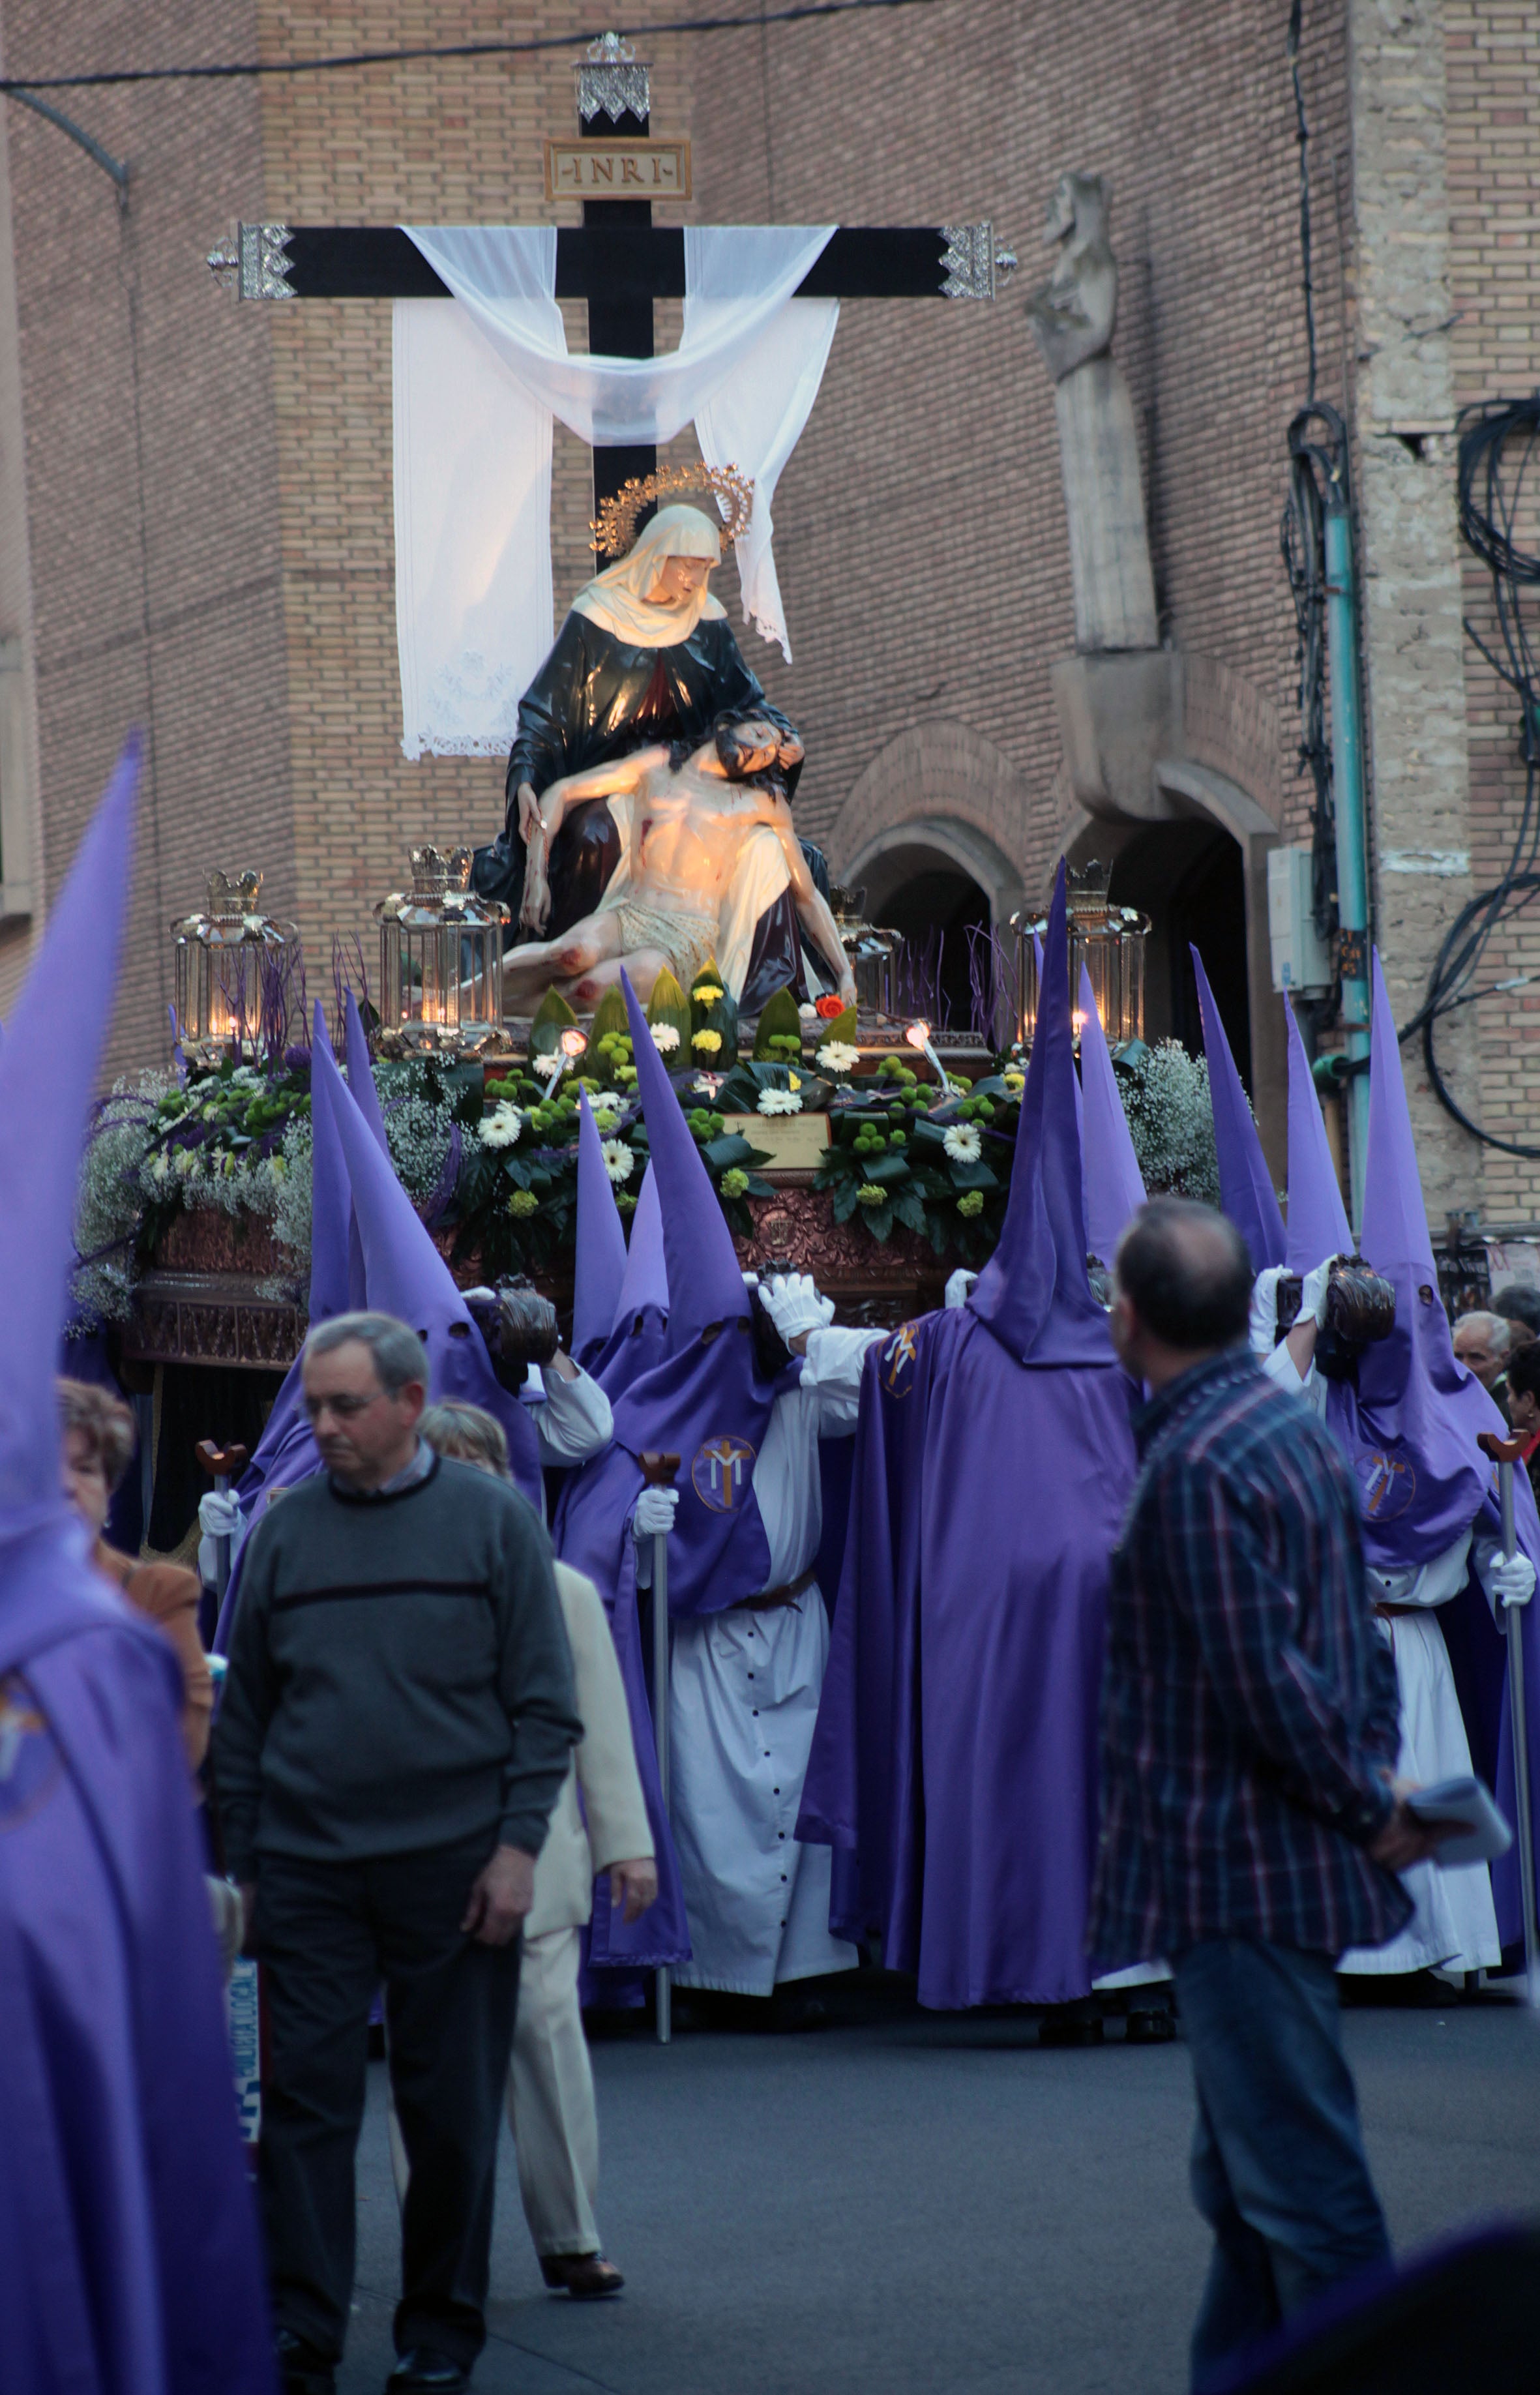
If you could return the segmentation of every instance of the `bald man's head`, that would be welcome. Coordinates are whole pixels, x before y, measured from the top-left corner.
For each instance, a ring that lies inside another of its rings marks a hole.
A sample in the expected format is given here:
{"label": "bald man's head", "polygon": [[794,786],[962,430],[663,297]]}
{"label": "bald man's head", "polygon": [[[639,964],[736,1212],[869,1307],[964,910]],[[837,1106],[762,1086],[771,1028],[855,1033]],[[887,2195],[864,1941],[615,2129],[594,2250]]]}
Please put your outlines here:
{"label": "bald man's head", "polygon": [[1116,1260],[1116,1283],[1146,1330],[1171,1349],[1196,1354],[1236,1344],[1246,1336],[1253,1276],[1246,1248],[1238,1229],[1218,1211],[1192,1200],[1167,1197],[1155,1198],[1139,1211],[1121,1239]]}

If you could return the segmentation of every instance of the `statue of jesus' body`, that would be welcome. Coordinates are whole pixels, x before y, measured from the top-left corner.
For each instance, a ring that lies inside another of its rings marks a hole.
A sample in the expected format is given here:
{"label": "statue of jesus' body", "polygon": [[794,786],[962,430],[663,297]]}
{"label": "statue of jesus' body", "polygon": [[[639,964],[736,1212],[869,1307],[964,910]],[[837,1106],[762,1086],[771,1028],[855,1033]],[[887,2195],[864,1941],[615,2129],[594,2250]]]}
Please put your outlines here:
{"label": "statue of jesus' body", "polygon": [[573,1003],[588,1006],[625,972],[644,1001],[665,967],[686,989],[707,959],[720,955],[724,913],[751,838],[764,829],[779,842],[803,933],[847,1003],[854,1004],[854,982],[833,915],[812,882],[780,779],[781,750],[788,739],[784,727],[747,711],[719,719],[712,737],[677,762],[678,752],[657,745],[551,785],[541,797],[539,827],[531,833],[520,922],[539,930],[549,913],[545,862],[567,805],[585,799],[624,797],[630,801],[631,830],[625,865],[616,875],[604,904],[557,939],[511,948],[504,959],[505,992],[518,1003],[555,986]]}

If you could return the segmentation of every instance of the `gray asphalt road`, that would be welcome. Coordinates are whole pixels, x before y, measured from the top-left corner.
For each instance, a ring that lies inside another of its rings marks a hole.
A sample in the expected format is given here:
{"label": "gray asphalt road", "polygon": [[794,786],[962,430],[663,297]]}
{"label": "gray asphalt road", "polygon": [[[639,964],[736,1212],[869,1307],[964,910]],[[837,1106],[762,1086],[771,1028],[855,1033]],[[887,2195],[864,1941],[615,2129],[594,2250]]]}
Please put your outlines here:
{"label": "gray asphalt road", "polygon": [[[665,2050],[636,2041],[596,2048],[604,2154],[601,2226],[629,2285],[617,2301],[580,2307],[545,2293],[522,2222],[510,2146],[504,2145],[488,2346],[476,2377],[483,2395],[1179,2395],[1205,2246],[1184,2181],[1191,2096],[1183,2047],[1039,2050],[1027,2022],[909,2015],[796,2037],[691,2033]],[[1375,2171],[1402,2249],[1496,2213],[1540,2215],[1540,2027],[1518,2010],[1486,2003],[1426,2012],[1354,2011],[1346,2023]],[[390,2363],[397,2224],[383,2125],[383,2066],[375,2066],[360,2171],[360,2286],[342,2395],[379,2388]]]}

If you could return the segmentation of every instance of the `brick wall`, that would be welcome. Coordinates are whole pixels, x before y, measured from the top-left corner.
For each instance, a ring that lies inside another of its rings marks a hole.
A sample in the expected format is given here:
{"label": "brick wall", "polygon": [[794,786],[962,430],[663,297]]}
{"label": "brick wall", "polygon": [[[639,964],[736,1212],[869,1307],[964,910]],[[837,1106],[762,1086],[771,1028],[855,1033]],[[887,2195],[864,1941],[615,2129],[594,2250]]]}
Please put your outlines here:
{"label": "brick wall", "polygon": [[[754,662],[809,734],[799,808],[814,835],[830,834],[874,755],[908,724],[967,724],[1008,757],[1024,793],[1015,840],[1030,888],[1041,887],[1059,840],[1059,738],[1049,694],[1049,665],[1073,645],[1070,573],[1051,389],[1021,316],[1020,299],[1046,271],[1038,233],[1048,192],[1067,166],[1108,175],[1122,290],[1114,347],[1134,391],[1163,629],[1202,661],[1204,757],[1296,825],[1306,801],[1294,774],[1293,622],[1277,549],[1288,422],[1306,385],[1296,242],[1297,169],[1280,15],[1247,5],[1011,6],[960,4],[934,10],[715,37],[721,58],[696,78],[695,185],[702,206],[728,218],[925,223],[991,217],[1022,263],[994,308],[939,300],[847,304],[817,409],[780,486],[777,544],[795,652],[791,668],[753,642]],[[1347,205],[1340,11],[1307,9],[1307,77],[1313,118],[1322,392],[1340,399],[1346,344],[1337,201]]]}
{"label": "brick wall", "polygon": [[[1457,315],[1451,337],[1455,405],[1527,396],[1540,384],[1540,22],[1532,7],[1482,0],[1444,0],[1443,20],[1449,119],[1446,173],[1449,195],[1451,299]],[[1525,781],[1519,744],[1520,704],[1468,637],[1464,655],[1469,763],[1471,878],[1476,890],[1489,889],[1510,860],[1521,814]],[[1540,1145],[1540,985],[1483,1000],[1479,1007],[1481,1118],[1499,1137]],[[1488,1218],[1510,1221],[1540,1214],[1540,1164],[1484,1150],[1484,1201]],[[1533,904],[1490,945],[1479,977],[1482,984],[1527,973],[1540,976],[1540,912]],[[1489,647],[1500,648],[1489,577],[1470,551],[1461,548],[1464,613]],[[1528,498],[1512,536],[1532,555],[1540,554],[1540,512],[1532,463]],[[1533,640],[1536,615],[1532,596],[1528,612]]]}
{"label": "brick wall", "polygon": [[[278,435],[277,520],[280,528],[300,919],[308,947],[326,967],[334,930],[362,940],[373,988],[378,968],[372,905],[405,875],[407,846],[426,837],[442,845],[489,840],[502,825],[504,761],[482,758],[403,758],[394,612],[391,474],[391,308],[379,299],[246,310],[271,317]],[[544,201],[544,138],[575,129],[574,49],[512,60],[444,61],[267,84],[262,93],[267,216],[293,223],[578,221],[577,204]],[[447,38],[443,11],[406,0],[381,0],[343,10],[260,0],[261,41],[268,56],[401,47]],[[553,446],[553,579],[558,616],[591,572],[591,453],[558,423]],[[491,0],[471,0],[454,12],[453,40],[537,37],[588,23],[575,7],[548,1],[510,13]],[[665,36],[639,46],[654,61],[654,124],[661,134],[688,120],[688,63]],[[677,343],[680,310],[658,305],[654,336],[660,348]],[[570,346],[586,348],[586,308],[563,303]]]}
{"label": "brick wall", "polygon": [[[295,904],[283,655],[281,637],[268,324],[262,311],[224,307],[202,260],[211,242],[238,213],[255,214],[262,189],[257,102],[250,84],[72,92],[66,111],[133,171],[128,209],[120,213],[112,181],[58,130],[18,107],[8,108],[7,136],[31,555],[30,626],[35,669],[42,893],[55,891],[130,721],[149,734],[130,939],[109,1061],[112,1068],[166,1054],[167,920],[200,901],[205,867],[256,862],[269,868],[268,896],[281,913]],[[65,11],[45,0],[7,0],[2,16],[7,70],[13,74],[251,56],[257,39],[256,10],[242,0],[212,0],[195,12],[101,0],[88,11]]]}

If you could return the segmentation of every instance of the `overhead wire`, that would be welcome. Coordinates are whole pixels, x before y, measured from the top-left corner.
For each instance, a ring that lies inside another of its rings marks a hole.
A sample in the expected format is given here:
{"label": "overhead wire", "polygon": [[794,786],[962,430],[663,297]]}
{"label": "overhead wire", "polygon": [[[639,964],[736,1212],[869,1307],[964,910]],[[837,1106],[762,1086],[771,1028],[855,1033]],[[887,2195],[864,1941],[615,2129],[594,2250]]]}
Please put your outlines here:
{"label": "overhead wire", "polygon": [[250,61],[99,71],[50,75],[11,75],[0,78],[0,94],[16,95],[44,91],[111,87],[173,81],[215,81],[348,71],[375,65],[536,55],[591,45],[613,32],[623,39],[736,31],[757,32],[764,25],[795,23],[871,11],[939,6],[941,0],[792,0],[792,4],[745,16],[723,15],[652,21],[633,26],[610,25],[559,34],[338,54],[310,60]]}

